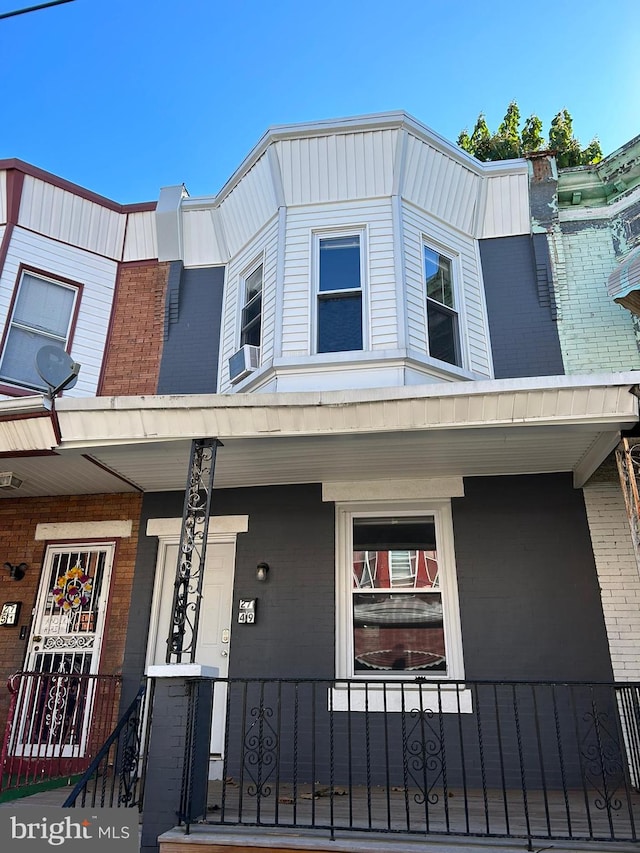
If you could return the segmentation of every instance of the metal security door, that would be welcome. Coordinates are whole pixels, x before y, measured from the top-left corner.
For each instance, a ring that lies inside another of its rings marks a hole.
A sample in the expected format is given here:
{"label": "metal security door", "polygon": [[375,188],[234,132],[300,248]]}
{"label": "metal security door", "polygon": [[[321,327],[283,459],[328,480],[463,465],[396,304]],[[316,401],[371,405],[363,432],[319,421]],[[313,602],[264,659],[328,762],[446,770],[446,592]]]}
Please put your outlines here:
{"label": "metal security door", "polygon": [[12,750],[16,754],[44,757],[84,754],[93,704],[94,681],[85,677],[98,671],[108,591],[114,552],[114,543],[95,545],[52,546],[47,551],[29,644],[25,670],[34,674],[23,681],[20,705],[24,711],[16,729]]}

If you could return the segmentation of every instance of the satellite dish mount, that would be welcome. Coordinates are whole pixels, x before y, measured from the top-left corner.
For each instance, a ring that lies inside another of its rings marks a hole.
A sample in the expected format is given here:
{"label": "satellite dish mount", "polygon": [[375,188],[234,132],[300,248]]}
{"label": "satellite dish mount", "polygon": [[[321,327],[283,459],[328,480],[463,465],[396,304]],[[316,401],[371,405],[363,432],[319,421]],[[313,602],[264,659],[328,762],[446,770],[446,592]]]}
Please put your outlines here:
{"label": "satellite dish mount", "polygon": [[63,390],[71,388],[76,384],[81,365],[73,361],[68,353],[59,346],[51,345],[45,345],[36,353],[35,360],[37,372],[48,387],[48,398],[52,399]]}

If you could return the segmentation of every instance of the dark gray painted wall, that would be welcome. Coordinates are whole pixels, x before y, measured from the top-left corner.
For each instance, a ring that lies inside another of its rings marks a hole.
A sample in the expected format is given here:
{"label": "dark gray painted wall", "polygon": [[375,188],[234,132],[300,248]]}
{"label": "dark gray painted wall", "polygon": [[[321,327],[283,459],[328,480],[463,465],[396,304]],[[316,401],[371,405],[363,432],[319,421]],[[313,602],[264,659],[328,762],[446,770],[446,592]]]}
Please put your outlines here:
{"label": "dark gray painted wall", "polygon": [[[237,613],[239,598],[258,598],[257,623],[253,626],[232,624],[230,675],[241,677],[334,677],[335,602],[334,597],[334,505],[322,502],[320,485],[301,485],[213,491],[212,510],[213,515],[249,514],[249,531],[238,535],[237,542],[233,613]],[[158,539],[141,535],[138,548],[124,663],[125,692],[130,702],[143,671]],[[147,519],[157,517],[182,517],[183,493],[146,494],[143,503],[140,531],[146,531]],[[268,582],[260,583],[255,579],[256,564],[265,560],[271,567]]]}
{"label": "dark gray painted wall", "polygon": [[573,489],[570,474],[465,479],[465,498],[453,500],[454,530],[466,674],[471,679],[607,680],[613,679],[605,627],[582,491]]}
{"label": "dark gray painted wall", "polygon": [[[469,679],[569,679],[606,680],[612,677],[608,647],[582,492],[573,489],[570,474],[474,478],[465,479],[465,497],[453,501],[454,530],[466,675]],[[249,532],[238,535],[234,598],[234,614],[240,598],[258,598],[258,617],[256,626],[232,624],[230,675],[238,677],[333,677],[335,624],[334,579],[334,506],[322,502],[319,484],[214,491],[213,514],[249,514]],[[125,671],[130,695],[142,674],[158,540],[142,535],[139,544],[126,650]],[[145,495],[141,527],[144,532],[148,518],[182,516],[182,493]],[[261,584],[255,580],[255,566],[263,560],[272,565],[268,582]]]}
{"label": "dark gray painted wall", "polygon": [[565,374],[555,316],[555,304],[545,234],[532,237],[528,235],[480,240],[480,249],[495,373],[495,378]]}
{"label": "dark gray painted wall", "polygon": [[225,272],[224,267],[217,267],[184,270],[180,263],[173,262],[170,269],[165,316],[165,337],[158,381],[157,394],[182,394],[215,393],[217,389],[217,372],[222,304]]}

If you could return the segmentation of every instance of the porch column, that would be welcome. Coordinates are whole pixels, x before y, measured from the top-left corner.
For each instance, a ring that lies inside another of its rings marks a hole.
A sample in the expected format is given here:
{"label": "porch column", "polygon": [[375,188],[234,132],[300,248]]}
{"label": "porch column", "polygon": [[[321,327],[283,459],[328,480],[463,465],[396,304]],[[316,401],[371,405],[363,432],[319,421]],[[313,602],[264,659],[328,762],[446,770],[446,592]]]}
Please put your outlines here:
{"label": "porch column", "polygon": [[181,823],[192,823],[206,816],[208,785],[208,777],[214,682],[218,675],[217,668],[192,664],[150,665],[147,675],[156,681],[153,707],[149,710],[151,721],[148,748],[142,824],[141,853],[159,853],[158,836]]}
{"label": "porch column", "polygon": [[200,438],[192,441],[184,504],[180,543],[178,553],[169,633],[167,641],[166,664],[195,662],[203,581],[205,568],[207,540],[217,446],[222,445],[216,438]]}

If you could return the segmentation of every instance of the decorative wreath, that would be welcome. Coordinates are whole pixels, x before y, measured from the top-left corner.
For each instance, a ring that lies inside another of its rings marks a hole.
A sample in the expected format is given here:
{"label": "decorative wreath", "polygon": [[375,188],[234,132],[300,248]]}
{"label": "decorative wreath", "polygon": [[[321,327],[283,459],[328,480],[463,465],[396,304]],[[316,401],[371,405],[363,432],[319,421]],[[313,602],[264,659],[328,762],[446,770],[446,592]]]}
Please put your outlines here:
{"label": "decorative wreath", "polygon": [[89,603],[92,586],[92,580],[84,571],[80,564],[76,564],[57,579],[53,594],[56,604],[64,611],[75,610]]}

